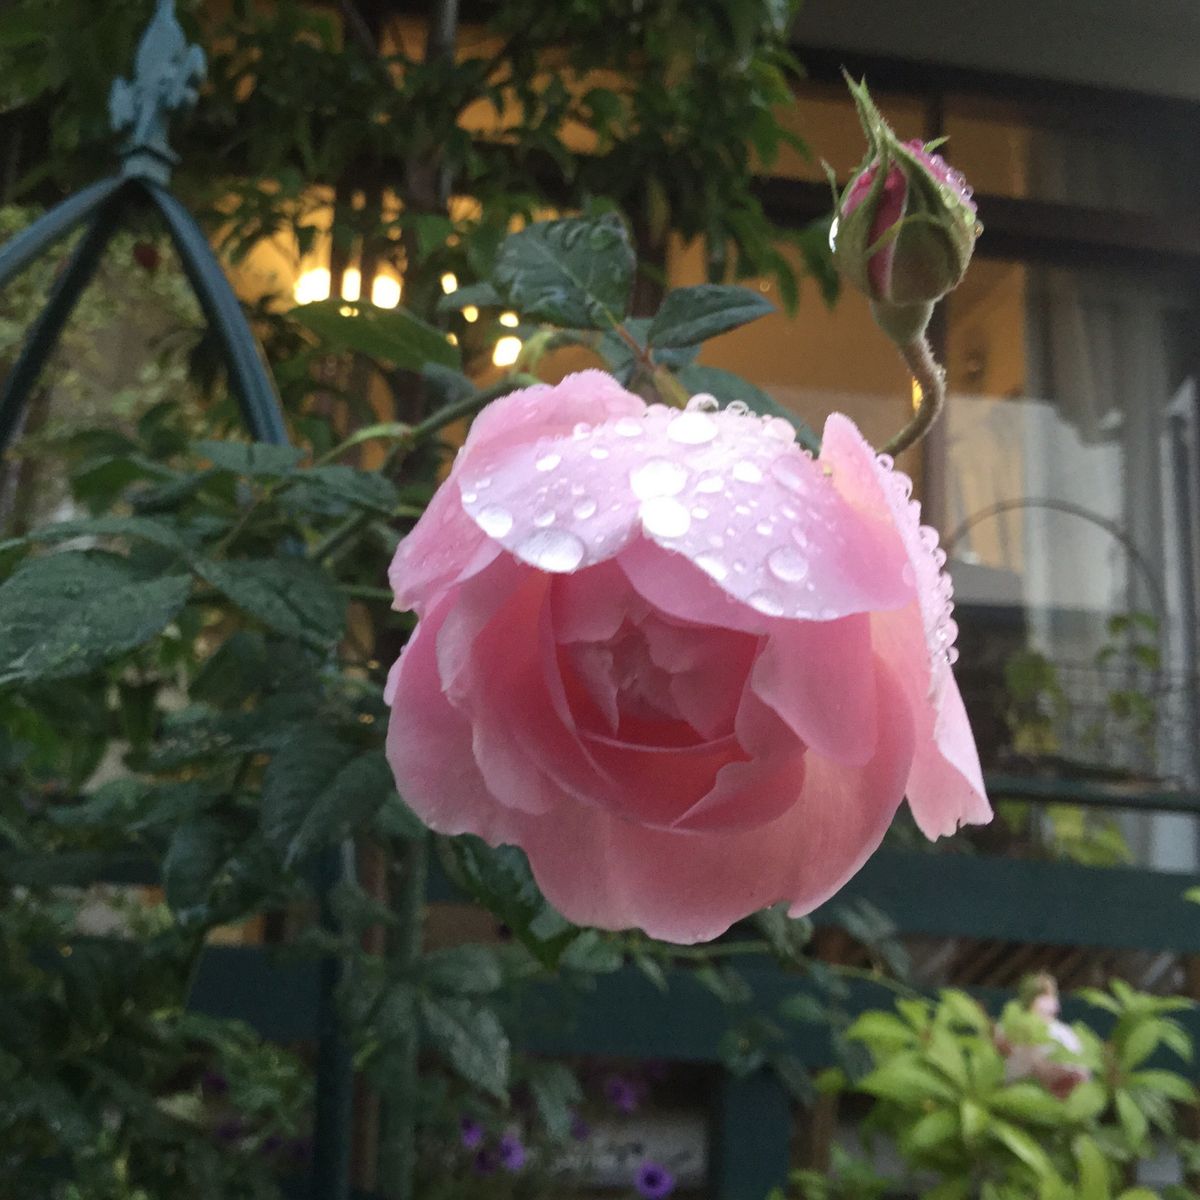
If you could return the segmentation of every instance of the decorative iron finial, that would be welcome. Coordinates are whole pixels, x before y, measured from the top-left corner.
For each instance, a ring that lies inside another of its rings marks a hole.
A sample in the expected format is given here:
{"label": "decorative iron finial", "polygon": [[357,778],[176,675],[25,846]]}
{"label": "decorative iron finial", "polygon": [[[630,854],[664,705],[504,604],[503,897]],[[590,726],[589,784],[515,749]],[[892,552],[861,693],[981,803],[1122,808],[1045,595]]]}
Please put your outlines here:
{"label": "decorative iron finial", "polygon": [[124,175],[145,178],[164,185],[169,181],[171,169],[179,160],[168,143],[169,117],[193,106],[206,73],[206,59],[201,47],[189,44],[175,14],[174,0],[158,0],[157,9],[139,43],[132,80],[115,79],[109,98],[110,121],[114,133],[126,135],[121,151]]}

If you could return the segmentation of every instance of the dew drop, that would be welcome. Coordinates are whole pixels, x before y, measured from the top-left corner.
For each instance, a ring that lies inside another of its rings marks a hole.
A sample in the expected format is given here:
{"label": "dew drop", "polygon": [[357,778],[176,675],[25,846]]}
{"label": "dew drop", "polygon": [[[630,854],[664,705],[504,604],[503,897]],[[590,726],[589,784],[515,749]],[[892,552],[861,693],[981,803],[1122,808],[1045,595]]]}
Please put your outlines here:
{"label": "dew drop", "polygon": [[698,520],[705,520],[709,515],[709,510],[701,505],[692,506],[691,515]]}
{"label": "dew drop", "polygon": [[719,534],[712,534],[708,540],[710,545],[715,548],[721,548],[724,544],[724,538]]}
{"label": "dew drop", "polygon": [[680,464],[671,460],[662,458],[652,458],[630,472],[630,482],[635,496],[642,500],[663,496],[673,496],[682,491],[688,480],[688,470]]}
{"label": "dew drop", "polygon": [[755,527],[756,532],[762,536],[770,536],[773,531],[773,526],[770,521],[760,521]]}
{"label": "dew drop", "polygon": [[724,488],[724,481],[722,477],[718,475],[708,475],[698,481],[695,490],[702,493],[711,494],[719,492]]}
{"label": "dew drop", "polygon": [[634,438],[641,436],[642,432],[642,424],[633,418],[629,417],[622,417],[614,425],[615,432],[621,437]]}
{"label": "dew drop", "polygon": [[666,538],[680,537],[687,532],[691,524],[691,516],[685,506],[672,496],[659,495],[644,499],[638,511],[645,529],[650,535]]}
{"label": "dew drop", "polygon": [[781,442],[790,443],[795,441],[796,435],[795,429],[791,422],[781,417],[769,417],[764,424],[764,433],[773,439]]}
{"label": "dew drop", "polygon": [[603,446],[597,445],[592,448],[589,455],[596,460],[603,460],[609,457],[609,450]]}
{"label": "dew drop", "polygon": [[485,490],[490,486],[492,481],[490,476],[485,476],[475,480],[475,487],[479,490]]}
{"label": "dew drop", "polygon": [[598,506],[595,500],[589,497],[584,497],[577,501],[572,510],[573,515],[576,519],[583,520],[587,520],[595,514]]}
{"label": "dew drop", "polygon": [[733,477],[741,482],[755,484],[761,482],[763,477],[762,472],[758,466],[751,461],[741,460],[734,464],[732,471]]}
{"label": "dew drop", "polygon": [[461,498],[464,504],[473,504],[477,499],[477,493],[473,491],[462,491]]}
{"label": "dew drop", "polygon": [[686,411],[691,412],[709,413],[718,411],[720,406],[716,397],[708,393],[697,393],[687,402]]}
{"label": "dew drop", "polygon": [[803,581],[809,573],[809,562],[806,556],[789,546],[781,546],[772,551],[767,559],[768,569],[776,578],[785,583],[797,583]]}
{"label": "dew drop", "polygon": [[884,454],[880,454],[875,458],[879,466],[888,471],[892,470],[894,466],[894,461],[891,455]]}
{"label": "dew drop", "polygon": [[556,453],[549,453],[537,459],[535,463],[536,469],[541,472],[548,472],[553,470],[558,467],[562,460],[560,455]]}
{"label": "dew drop", "polygon": [[737,559],[732,564],[734,572],[738,574],[745,574],[747,569],[746,563],[743,560]]}
{"label": "dew drop", "polygon": [[751,595],[748,602],[752,608],[765,615],[772,616],[781,616],[784,611],[784,606],[776,596],[766,591],[758,591]]}
{"label": "dew drop", "polygon": [[742,516],[748,516],[751,511],[750,507],[746,505],[740,504],[735,506],[734,512]]}
{"label": "dew drop", "polygon": [[585,422],[579,422],[574,425],[572,432],[572,436],[577,440],[584,438],[591,432],[592,426]]}
{"label": "dew drop", "polygon": [[731,402],[727,406],[726,411],[731,414],[739,416],[744,416],[750,413],[749,405],[743,401],[736,400]]}
{"label": "dew drop", "polygon": [[536,514],[533,519],[534,525],[539,528],[545,528],[554,524],[556,517],[554,510],[545,510]]}
{"label": "dew drop", "polygon": [[725,579],[728,574],[728,569],[724,562],[715,556],[706,554],[698,556],[694,561],[696,565],[713,579],[719,582]]}
{"label": "dew drop", "polygon": [[508,510],[497,505],[487,505],[476,514],[476,524],[489,536],[495,538],[503,538],[511,531],[513,524],[513,516]]}
{"label": "dew drop", "polygon": [[703,412],[689,408],[672,419],[667,427],[666,434],[669,439],[682,445],[701,445],[713,440],[717,436],[718,428],[715,422]]}
{"label": "dew drop", "polygon": [[565,530],[545,529],[532,534],[518,546],[517,553],[525,561],[547,572],[562,573],[573,571],[583,559],[585,551],[584,543],[573,534]]}
{"label": "dew drop", "polygon": [[952,666],[958,661],[960,655],[958,649],[952,645],[946,652],[946,658],[948,663]]}
{"label": "dew drop", "polygon": [[778,482],[788,489],[798,493],[806,491],[808,487],[808,465],[803,458],[785,454],[774,460],[771,466],[771,473]]}

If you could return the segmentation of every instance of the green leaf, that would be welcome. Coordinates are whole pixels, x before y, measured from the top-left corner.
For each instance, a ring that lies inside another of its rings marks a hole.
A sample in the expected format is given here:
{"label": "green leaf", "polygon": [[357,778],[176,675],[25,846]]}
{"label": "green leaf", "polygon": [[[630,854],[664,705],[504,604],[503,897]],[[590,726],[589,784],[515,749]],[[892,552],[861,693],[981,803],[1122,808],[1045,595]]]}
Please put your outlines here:
{"label": "green leaf", "polygon": [[1026,1132],[1006,1122],[994,1121],[991,1126],[990,1131],[993,1137],[1007,1148],[1039,1176],[1056,1178],[1057,1174],[1050,1159],[1033,1138]]}
{"label": "green leaf", "polygon": [[510,304],[523,315],[569,328],[608,329],[626,314],[635,266],[635,254],[623,222],[611,213],[597,220],[571,219],[536,223],[506,238],[500,250],[494,274],[497,285]]}
{"label": "green leaf", "polygon": [[908,1129],[902,1139],[903,1146],[908,1152],[927,1153],[935,1150],[957,1135],[959,1130],[958,1118],[955,1112],[949,1109],[939,1109],[924,1116]]}
{"label": "green leaf", "polygon": [[1108,1200],[1111,1185],[1110,1174],[1106,1157],[1093,1139],[1085,1135],[1080,1135],[1074,1142],[1072,1147],[1079,1169],[1079,1194],[1082,1200]]}
{"label": "green leaf", "polygon": [[391,773],[381,751],[366,752],[338,738],[333,732],[319,727],[300,727],[273,757],[265,773],[260,818],[265,837],[283,851],[286,863],[295,864],[321,845],[341,839],[371,815],[393,788]]}
{"label": "green leaf", "polygon": [[459,311],[468,306],[474,306],[479,308],[502,307],[503,299],[493,286],[487,283],[476,283],[459,287],[454,292],[440,297],[436,305],[440,312]]}
{"label": "green leaf", "polygon": [[510,1048],[508,1040],[495,1014],[465,999],[435,999],[422,995],[420,1002],[421,1020],[429,1043],[468,1084],[481,1089],[502,1101],[506,1101],[510,1067]]}
{"label": "green leaf", "polygon": [[819,449],[819,439],[803,420],[771,398],[766,392],[738,376],[718,368],[699,365],[690,365],[681,369],[678,374],[680,381],[691,394],[708,393],[723,403],[741,402],[760,415],[778,417],[788,421],[796,429],[798,441],[811,451]]}
{"label": "green leaf", "polygon": [[550,1136],[561,1141],[569,1135],[577,1106],[583,1101],[582,1091],[574,1074],[561,1063],[539,1062],[532,1063],[528,1073],[528,1084],[541,1120]]}
{"label": "green leaf", "polygon": [[369,304],[354,305],[348,314],[341,311],[349,306],[339,300],[327,300],[301,306],[290,311],[296,321],[317,334],[330,349],[356,352],[406,370],[419,371],[429,362],[456,369],[460,363],[459,351],[447,340],[443,332],[402,308],[385,309]]}
{"label": "green leaf", "polygon": [[177,532],[165,523],[142,517],[103,517],[99,518],[61,521],[35,530],[19,540],[25,542],[43,542],[79,538],[98,538],[125,537],[143,540],[174,550],[183,550],[186,546]]}
{"label": "green leaf", "polygon": [[619,970],[623,963],[623,955],[620,947],[607,938],[597,930],[586,929],[573,939],[561,957],[560,966],[591,974],[607,974]]}
{"label": "green leaf", "polygon": [[1173,1101],[1187,1104],[1196,1103],[1196,1090],[1184,1077],[1172,1071],[1153,1069],[1138,1072],[1130,1075],[1127,1081],[1130,1088],[1143,1088],[1157,1093]]}
{"label": "green leaf", "polygon": [[295,447],[268,443],[209,440],[192,443],[191,450],[197,457],[209,460],[215,469],[252,477],[281,477],[289,473],[303,457],[303,451]]}
{"label": "green leaf", "polygon": [[173,620],[185,604],[191,587],[190,575],[170,575],[155,579],[138,578],[119,557],[71,551],[29,559],[0,588],[0,682],[61,679],[82,675],[151,640]]}
{"label": "green leaf", "polygon": [[970,1143],[982,1137],[986,1133],[991,1119],[986,1109],[971,1099],[964,1099],[960,1105],[960,1119],[964,1140]]}
{"label": "green leaf", "polygon": [[774,311],[774,306],[757,291],[734,285],[702,284],[697,286],[675,289],[667,294],[650,326],[647,337],[650,345],[656,347],[689,347],[748,323]]}
{"label": "green leaf", "polygon": [[297,556],[282,556],[274,559],[220,561],[207,559],[196,561],[195,568],[202,578],[220,591],[239,609],[282,635],[296,639],[316,648],[326,649],[340,637],[344,626],[345,604],[329,577],[317,566]]}
{"label": "green leaf", "polygon": [[1107,1096],[1104,1086],[1097,1080],[1087,1080],[1075,1086],[1063,1102],[1063,1110],[1067,1118],[1073,1122],[1081,1122],[1090,1121],[1101,1113],[1107,1105]]}
{"label": "green leaf", "polygon": [[1064,1105],[1043,1088],[1033,1083],[1015,1083],[996,1092],[989,1100],[991,1108],[999,1114],[1021,1122],[1039,1125],[1053,1125],[1063,1123],[1065,1116]]}
{"label": "green leaf", "polygon": [[227,849],[223,828],[218,821],[203,818],[184,823],[175,830],[171,838],[163,864],[163,883],[168,904],[181,920],[186,921],[201,914],[209,898],[215,877],[227,860]]}
{"label": "green leaf", "polygon": [[1118,1048],[1118,1061],[1123,1070],[1130,1071],[1149,1058],[1162,1040],[1163,1032],[1168,1023],[1157,1019],[1140,1020],[1120,1042]]}
{"label": "green leaf", "polygon": [[399,494],[395,485],[383,475],[342,465],[329,465],[298,471],[292,476],[288,487],[280,499],[287,508],[330,515],[342,515],[350,509],[362,509],[390,517],[399,502]]}
{"label": "green leaf", "polygon": [[788,916],[786,902],[755,913],[752,920],[768,942],[774,955],[786,965],[794,965],[802,958],[813,934],[812,922],[806,918],[793,918]]}
{"label": "green leaf", "polygon": [[861,1089],[871,1094],[909,1106],[920,1106],[931,1099],[949,1101],[955,1099],[955,1093],[940,1076],[921,1063],[915,1053],[902,1053],[889,1058],[860,1081]]}
{"label": "green leaf", "polygon": [[891,1013],[879,1011],[868,1011],[859,1016],[845,1033],[848,1038],[860,1040],[884,1052],[891,1050],[910,1047],[915,1043],[916,1035],[912,1027]]}
{"label": "green leaf", "polygon": [[1117,1090],[1115,1097],[1115,1106],[1120,1123],[1132,1147],[1136,1150],[1141,1147],[1149,1131],[1149,1122],[1134,1098],[1127,1090]]}
{"label": "green leaf", "polygon": [[426,827],[402,799],[393,787],[376,813],[375,822],[376,828],[386,836],[411,840],[424,836],[427,831]]}
{"label": "green leaf", "polygon": [[459,995],[487,995],[499,989],[503,981],[499,963],[495,952],[483,946],[466,944],[434,951],[426,955],[422,962],[422,974],[427,985],[435,991]]}

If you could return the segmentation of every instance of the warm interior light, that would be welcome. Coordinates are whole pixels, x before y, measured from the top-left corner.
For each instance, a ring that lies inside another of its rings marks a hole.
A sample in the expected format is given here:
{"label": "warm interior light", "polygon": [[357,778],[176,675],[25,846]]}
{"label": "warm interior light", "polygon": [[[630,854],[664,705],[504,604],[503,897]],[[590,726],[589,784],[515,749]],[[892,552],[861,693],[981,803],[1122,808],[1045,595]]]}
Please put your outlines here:
{"label": "warm interior light", "polygon": [[911,399],[912,407],[914,412],[918,410],[923,400],[923,394],[921,386],[918,381],[914,378],[911,383]]}
{"label": "warm interior light", "polygon": [[371,291],[371,302],[376,306],[382,308],[394,308],[399,305],[402,291],[400,282],[388,276],[378,275],[373,281]]}
{"label": "warm interior light", "polygon": [[501,337],[495,344],[492,361],[496,366],[505,367],[513,365],[518,359],[522,349],[522,340],[512,335]]}
{"label": "warm interior light", "polygon": [[514,312],[508,311],[500,314],[499,319],[500,324],[509,328],[516,328],[519,324],[519,316]]}
{"label": "warm interior light", "polygon": [[441,277],[441,285],[444,293],[448,295],[454,293],[458,288],[458,281],[456,275],[452,272],[446,272]]}
{"label": "warm interior light", "polygon": [[357,301],[361,298],[362,284],[361,272],[356,268],[351,267],[343,271],[341,293],[343,299],[352,303]]}
{"label": "warm interior light", "polygon": [[331,281],[330,270],[323,268],[315,268],[302,273],[294,284],[293,293],[296,303],[302,305],[327,299],[330,295]]}
{"label": "warm interior light", "polygon": [[479,310],[477,306],[473,305],[466,305],[462,310],[462,316],[467,323],[472,323],[478,320],[479,314]]}
{"label": "warm interior light", "polygon": [[456,334],[452,332],[446,334],[446,339],[451,345],[456,346],[459,344],[459,340]]}

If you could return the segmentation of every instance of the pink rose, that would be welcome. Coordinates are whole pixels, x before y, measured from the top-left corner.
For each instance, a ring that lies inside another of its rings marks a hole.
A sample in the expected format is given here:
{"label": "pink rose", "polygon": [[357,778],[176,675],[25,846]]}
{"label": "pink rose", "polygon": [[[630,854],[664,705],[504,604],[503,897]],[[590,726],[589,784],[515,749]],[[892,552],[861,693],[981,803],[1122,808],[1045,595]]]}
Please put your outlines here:
{"label": "pink rose", "polygon": [[878,459],[846,417],[830,417],[820,460],[796,446],[790,424],[693,401],[687,412],[646,405],[603,372],[587,371],[497,400],[480,414],[446,482],[396,554],[390,573],[398,608],[416,610],[420,623],[389,678],[389,756],[402,796],[433,829],[522,846],[548,899],[572,921],[609,928],[637,927],[682,944],[713,938],[742,916],[785,899],[795,915],[810,911],[841,887],[876,847],[906,791],[916,820],[929,838],[990,818],[975,747],[948,659],[955,632],[935,534],[920,527],[907,480]]}

